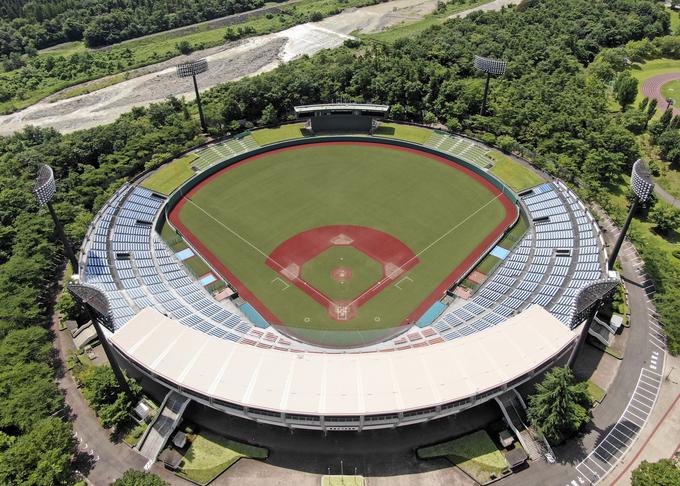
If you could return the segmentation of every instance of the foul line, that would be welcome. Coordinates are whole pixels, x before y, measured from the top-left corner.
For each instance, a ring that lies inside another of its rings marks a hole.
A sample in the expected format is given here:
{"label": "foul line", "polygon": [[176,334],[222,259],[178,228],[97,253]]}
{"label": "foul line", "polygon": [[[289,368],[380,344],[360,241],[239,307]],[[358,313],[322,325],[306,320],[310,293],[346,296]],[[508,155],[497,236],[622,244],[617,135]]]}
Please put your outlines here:
{"label": "foul line", "polygon": [[[417,258],[449,235],[472,218],[481,211],[483,210],[492,203],[500,198],[504,194],[499,193],[465,218],[452,227],[438,238],[417,253],[397,268],[403,271],[403,266]],[[353,300],[347,305],[352,305],[367,293],[371,291],[381,284],[382,280],[381,280],[369,288]],[[396,269],[384,278],[389,278],[397,272]]]}
{"label": "foul line", "polygon": [[[504,194],[500,193],[453,226],[438,238],[415,254],[396,269],[384,278],[390,278],[399,270],[404,271],[403,267],[430,249],[453,232],[491,204],[499,199]],[[220,220],[217,219],[188,197],[184,196],[183,199],[189,202],[207,216],[259,253],[267,260],[274,262],[282,271],[286,268],[263,251]],[[372,291],[380,285],[383,280],[382,279],[367,289],[349,303],[347,307],[352,305],[359,300],[366,294]],[[300,279],[305,286],[321,297],[330,304],[335,303],[324,294],[308,284],[305,280]]]}
{"label": "foul line", "polygon": [[[283,271],[285,267],[273,259],[262,250],[225,224],[221,221],[217,219],[192,200],[184,196],[183,199],[189,202],[199,210],[218,224],[238,238],[263,256],[264,256],[266,260],[270,260],[275,264]],[[320,296],[330,304],[335,303],[322,293],[310,285],[302,279],[299,279],[304,285],[315,293]]]}

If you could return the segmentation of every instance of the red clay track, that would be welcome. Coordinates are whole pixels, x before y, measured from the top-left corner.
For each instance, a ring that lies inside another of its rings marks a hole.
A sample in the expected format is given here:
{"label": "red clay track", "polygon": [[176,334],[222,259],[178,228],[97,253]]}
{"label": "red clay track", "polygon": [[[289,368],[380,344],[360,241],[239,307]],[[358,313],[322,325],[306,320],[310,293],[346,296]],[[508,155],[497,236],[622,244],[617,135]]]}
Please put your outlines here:
{"label": "red clay track", "polygon": [[[667,108],[668,104],[661,92],[661,89],[663,85],[671,81],[680,80],[680,72],[673,73],[670,73],[654,76],[646,80],[641,87],[641,91],[644,96],[652,99],[656,99],[658,103],[658,107],[663,113]],[[678,106],[674,106],[673,111],[675,115],[680,115],[680,109]],[[680,105],[680,101],[676,104]]]}
{"label": "red clay track", "polygon": [[[405,320],[401,325],[406,325],[414,322],[432,306],[446,291],[479,258],[488,250],[492,243],[496,241],[516,218],[517,208],[504,194],[489,181],[475,172],[443,157],[415,149],[377,142],[319,142],[318,144],[330,145],[349,144],[353,145],[378,146],[415,153],[447,165],[466,174],[484,186],[501,202],[505,209],[505,216],[503,220],[439,285]],[[270,311],[219,259],[181,222],[180,217],[181,210],[185,203],[189,199],[206,184],[210,183],[213,179],[230,170],[241,165],[278,152],[302,148],[308,145],[297,145],[266,152],[247,158],[229,166],[214,174],[198,184],[173,208],[168,216],[170,221],[199,253],[203,256],[218,273],[236,288],[241,296],[246,300],[271,324],[282,324],[281,320]]]}

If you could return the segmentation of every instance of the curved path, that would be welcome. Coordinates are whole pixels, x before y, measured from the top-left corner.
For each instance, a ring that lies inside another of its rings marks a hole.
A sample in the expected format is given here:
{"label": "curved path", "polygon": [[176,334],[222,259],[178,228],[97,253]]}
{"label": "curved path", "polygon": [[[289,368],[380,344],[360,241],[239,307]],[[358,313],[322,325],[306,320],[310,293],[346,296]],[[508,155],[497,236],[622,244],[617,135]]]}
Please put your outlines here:
{"label": "curved path", "polygon": [[[661,112],[665,111],[667,109],[668,103],[662,94],[661,89],[663,85],[671,81],[680,80],[680,72],[661,74],[650,78],[645,81],[641,87],[641,91],[644,96],[658,101],[658,107]],[[676,115],[680,115],[680,108],[676,105],[673,109],[673,113]],[[680,100],[675,104],[680,106]]]}

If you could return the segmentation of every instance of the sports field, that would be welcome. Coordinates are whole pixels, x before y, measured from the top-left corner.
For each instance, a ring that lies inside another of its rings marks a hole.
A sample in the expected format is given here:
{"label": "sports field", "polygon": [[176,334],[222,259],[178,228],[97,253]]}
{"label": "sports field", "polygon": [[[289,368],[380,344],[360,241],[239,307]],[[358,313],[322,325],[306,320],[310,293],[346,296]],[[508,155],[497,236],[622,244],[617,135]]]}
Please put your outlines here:
{"label": "sports field", "polygon": [[514,222],[517,213],[514,205],[485,179],[463,167],[436,156],[381,143],[360,142],[324,142],[276,150],[241,161],[206,179],[181,200],[170,214],[170,220],[203,256],[270,322],[285,327],[289,333],[318,345],[351,346],[382,340],[395,332],[399,326],[417,319]]}

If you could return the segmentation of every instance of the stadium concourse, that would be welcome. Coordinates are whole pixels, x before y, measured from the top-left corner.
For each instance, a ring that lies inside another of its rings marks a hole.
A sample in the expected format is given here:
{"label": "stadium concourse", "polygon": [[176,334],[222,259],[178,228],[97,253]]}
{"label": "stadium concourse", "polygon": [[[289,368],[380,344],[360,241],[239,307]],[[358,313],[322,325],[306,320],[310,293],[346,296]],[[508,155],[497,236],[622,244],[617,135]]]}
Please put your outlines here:
{"label": "stadium concourse", "polygon": [[[516,196],[530,227],[510,251],[497,246],[490,251],[502,261],[468,300],[443,294],[436,316],[407,326],[398,336],[358,348],[346,349],[326,348],[291,338],[279,329],[251,316],[244,301],[216,300],[199,277],[194,277],[182,263],[183,256],[173,251],[156,230],[169,209],[167,197],[132,182],[121,187],[99,212],[85,237],[80,256],[80,283],[100,289],[108,298],[111,311],[108,339],[131,367],[187,401],[191,400],[232,415],[284,427],[324,430],[355,430],[386,428],[422,422],[460,412],[503,395],[557,362],[564,362],[581,329],[573,321],[576,297],[581,289],[607,277],[607,257],[599,227],[579,198],[557,179],[523,191]],[[434,131],[424,145],[461,164],[468,152],[477,159],[466,161],[484,171],[483,145]],[[197,159],[198,173],[259,148],[252,137],[246,136],[201,150],[212,158]]]}

